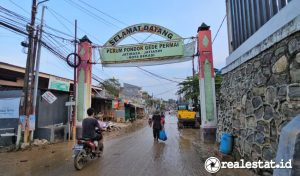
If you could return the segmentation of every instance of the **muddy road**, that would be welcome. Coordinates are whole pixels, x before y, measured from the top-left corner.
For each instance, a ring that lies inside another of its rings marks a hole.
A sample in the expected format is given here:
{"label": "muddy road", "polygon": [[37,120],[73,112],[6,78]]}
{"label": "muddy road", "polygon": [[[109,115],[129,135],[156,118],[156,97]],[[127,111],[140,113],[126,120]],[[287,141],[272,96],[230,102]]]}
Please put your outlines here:
{"label": "muddy road", "polygon": [[177,120],[175,116],[166,116],[166,130],[168,137],[168,141],[155,143],[152,136],[152,129],[148,126],[139,130],[104,142],[105,147],[103,157],[89,162],[84,169],[80,171],[76,171],[73,165],[72,150],[73,143],[62,143],[43,147],[35,148],[30,151],[3,153],[0,154],[1,161],[0,168],[0,175],[18,175],[22,176],[31,175],[83,175],[124,176],[135,176],[162,175],[166,176],[171,175],[185,176],[190,175],[200,176],[210,175],[204,168],[204,163],[207,158],[213,155],[213,144],[205,144],[201,142],[200,135],[200,130],[196,129],[189,129],[177,130]]}

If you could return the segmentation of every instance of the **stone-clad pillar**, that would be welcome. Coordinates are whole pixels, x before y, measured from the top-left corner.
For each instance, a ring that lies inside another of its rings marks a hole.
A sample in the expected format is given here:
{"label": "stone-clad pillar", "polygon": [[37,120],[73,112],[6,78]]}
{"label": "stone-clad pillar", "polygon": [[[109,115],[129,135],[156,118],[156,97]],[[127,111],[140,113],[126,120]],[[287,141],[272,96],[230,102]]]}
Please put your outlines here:
{"label": "stone-clad pillar", "polygon": [[78,46],[78,54],[81,58],[81,63],[77,68],[77,94],[76,92],[77,98],[76,97],[77,103],[77,119],[79,122],[83,120],[86,116],[87,118],[87,112],[86,114],[87,109],[91,107],[91,86],[92,64],[90,64],[92,61],[92,49],[91,42],[85,35],[80,41],[79,45]]}
{"label": "stone-clad pillar", "polygon": [[216,106],[215,87],[214,73],[213,60],[212,50],[211,35],[210,27],[203,23],[198,29],[198,49],[199,79],[200,95],[201,117],[201,128],[203,131],[204,136],[204,140],[208,139],[211,140],[215,140],[216,131],[217,123]]}

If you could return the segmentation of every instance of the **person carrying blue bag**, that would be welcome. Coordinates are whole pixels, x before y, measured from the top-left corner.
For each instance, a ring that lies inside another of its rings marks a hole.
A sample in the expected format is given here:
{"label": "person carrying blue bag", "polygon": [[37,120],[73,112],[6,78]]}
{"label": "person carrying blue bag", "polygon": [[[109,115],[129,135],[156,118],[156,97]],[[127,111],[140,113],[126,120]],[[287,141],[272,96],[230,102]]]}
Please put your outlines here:
{"label": "person carrying blue bag", "polygon": [[159,139],[163,141],[166,141],[167,139],[167,137],[164,126],[165,124],[165,116],[163,112],[161,114],[161,125],[162,127],[159,133]]}
{"label": "person carrying blue bag", "polygon": [[159,111],[155,111],[154,115],[152,117],[152,123],[153,133],[154,141],[157,142],[158,142],[159,135],[160,131],[162,128],[161,121],[161,117]]}
{"label": "person carrying blue bag", "polygon": [[166,141],[167,140],[167,136],[165,131],[164,128],[161,130],[160,129],[159,135],[159,139],[163,141]]}

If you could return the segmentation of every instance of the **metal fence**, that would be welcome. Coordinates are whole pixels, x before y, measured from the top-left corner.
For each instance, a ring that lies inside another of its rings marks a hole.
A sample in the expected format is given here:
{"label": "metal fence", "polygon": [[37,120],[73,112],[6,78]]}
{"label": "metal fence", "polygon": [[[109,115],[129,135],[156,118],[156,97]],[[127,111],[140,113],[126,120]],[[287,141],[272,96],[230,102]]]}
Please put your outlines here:
{"label": "metal fence", "polygon": [[275,15],[292,0],[226,0],[227,10],[228,29],[230,52],[234,51],[237,48],[246,40],[252,35],[262,26],[270,19]]}

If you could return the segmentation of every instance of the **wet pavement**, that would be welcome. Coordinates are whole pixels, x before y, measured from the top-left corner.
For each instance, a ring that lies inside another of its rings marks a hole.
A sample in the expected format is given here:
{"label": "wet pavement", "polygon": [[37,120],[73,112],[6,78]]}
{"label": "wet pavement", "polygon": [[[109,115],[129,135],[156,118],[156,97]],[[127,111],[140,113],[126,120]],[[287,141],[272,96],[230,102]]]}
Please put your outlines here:
{"label": "wet pavement", "polygon": [[164,142],[153,142],[152,129],[148,126],[136,131],[115,139],[105,141],[105,145],[103,157],[90,162],[80,171],[76,171],[73,165],[72,150],[72,143],[62,143],[43,147],[35,148],[30,151],[3,153],[0,154],[1,161],[0,168],[0,175],[18,175],[22,176],[33,175],[83,175],[124,176],[146,176],[151,175],[158,176],[162,175],[167,176],[201,176],[210,175],[204,168],[204,163],[207,158],[213,155],[213,144],[204,144],[200,138],[200,129],[187,129],[177,130],[177,120],[175,116],[167,116],[165,128],[168,136],[168,140]]}

